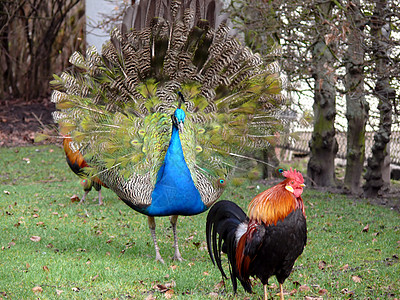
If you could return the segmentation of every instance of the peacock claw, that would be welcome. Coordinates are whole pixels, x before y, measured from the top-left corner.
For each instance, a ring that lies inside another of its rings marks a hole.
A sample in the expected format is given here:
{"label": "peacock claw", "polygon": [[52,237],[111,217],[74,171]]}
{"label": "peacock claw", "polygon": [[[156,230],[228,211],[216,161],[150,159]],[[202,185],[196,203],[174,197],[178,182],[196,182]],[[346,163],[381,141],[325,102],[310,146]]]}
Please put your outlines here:
{"label": "peacock claw", "polygon": [[165,264],[165,263],[161,256],[156,256],[156,261],[158,261],[163,264]]}
{"label": "peacock claw", "polygon": [[173,260],[178,261],[183,261],[183,258],[179,255],[180,256],[174,255]]}

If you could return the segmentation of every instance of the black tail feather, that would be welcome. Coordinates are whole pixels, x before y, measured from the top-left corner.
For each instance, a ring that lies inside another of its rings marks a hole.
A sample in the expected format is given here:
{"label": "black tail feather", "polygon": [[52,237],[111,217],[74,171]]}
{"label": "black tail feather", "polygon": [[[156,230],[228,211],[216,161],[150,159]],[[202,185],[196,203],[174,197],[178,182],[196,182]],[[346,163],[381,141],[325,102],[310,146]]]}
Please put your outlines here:
{"label": "black tail feather", "polygon": [[[237,288],[237,283],[236,279],[238,276],[235,265],[236,257],[235,259],[236,249],[236,237],[235,235],[238,225],[247,220],[247,217],[243,210],[237,205],[230,201],[223,200],[216,203],[210,210],[207,217],[206,228],[206,237],[208,250],[212,263],[216,264],[222,275],[225,279],[227,277],[222,267],[221,260],[221,250],[228,255],[230,273],[234,291],[236,292]],[[217,240],[217,233],[218,235],[218,243]]]}

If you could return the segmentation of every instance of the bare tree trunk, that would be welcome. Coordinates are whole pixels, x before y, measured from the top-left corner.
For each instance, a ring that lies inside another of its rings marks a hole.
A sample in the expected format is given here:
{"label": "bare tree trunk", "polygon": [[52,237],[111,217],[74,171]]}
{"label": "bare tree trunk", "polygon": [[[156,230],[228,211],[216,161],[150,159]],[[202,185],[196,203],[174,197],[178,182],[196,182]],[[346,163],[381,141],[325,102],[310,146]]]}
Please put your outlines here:
{"label": "bare tree trunk", "polygon": [[391,87],[388,69],[390,64],[389,54],[390,44],[390,25],[387,19],[387,0],[377,0],[371,23],[371,35],[373,38],[373,53],[375,60],[376,83],[374,92],[379,100],[378,108],[380,112],[379,128],[374,137],[374,143],[372,147],[372,156],[368,160],[367,171],[365,176],[366,182],[363,188],[365,196],[370,197],[376,196],[390,186],[390,180],[383,174],[387,174],[390,167],[389,146],[391,133],[392,115],[392,104],[395,98],[396,94],[395,90]]}
{"label": "bare tree trunk", "polygon": [[365,157],[365,138],[366,124],[368,117],[369,105],[365,98],[364,83],[364,41],[363,32],[365,23],[365,19],[360,10],[360,0],[354,0],[345,14],[350,24],[350,33],[348,37],[348,48],[344,59],[346,63],[346,74],[345,78],[346,92],[346,117],[348,121],[347,138],[347,159],[344,183],[345,189],[351,193],[359,195],[362,191],[360,183]]}
{"label": "bare tree trunk", "polygon": [[335,172],[334,160],[338,149],[338,145],[335,136],[335,129],[334,124],[336,113],[336,108],[334,78],[333,62],[334,58],[328,44],[325,43],[325,34],[329,32],[329,22],[325,21],[331,14],[333,2],[327,1],[317,5],[315,16],[316,27],[321,29],[313,46],[312,60],[313,68],[313,77],[315,81],[314,94],[314,103],[313,107],[314,115],[314,129],[310,143],[310,159],[308,163],[307,172],[308,176],[312,181],[308,184],[322,186],[335,186]]}

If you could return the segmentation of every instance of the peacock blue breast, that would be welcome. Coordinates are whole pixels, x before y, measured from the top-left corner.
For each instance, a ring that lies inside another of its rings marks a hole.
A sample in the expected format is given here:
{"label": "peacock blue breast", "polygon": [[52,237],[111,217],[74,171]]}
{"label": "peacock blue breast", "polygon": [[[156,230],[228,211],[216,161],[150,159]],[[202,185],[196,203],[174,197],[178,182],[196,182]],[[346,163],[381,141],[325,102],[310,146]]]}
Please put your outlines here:
{"label": "peacock blue breast", "polygon": [[164,162],[158,173],[155,187],[152,193],[152,201],[150,206],[144,208],[142,212],[147,215],[154,216],[181,215],[194,215],[205,211],[207,208],[202,201],[199,191],[196,188],[184,158],[181,142],[179,136],[179,131],[177,127],[173,125],[171,138],[168,149],[165,156]]}

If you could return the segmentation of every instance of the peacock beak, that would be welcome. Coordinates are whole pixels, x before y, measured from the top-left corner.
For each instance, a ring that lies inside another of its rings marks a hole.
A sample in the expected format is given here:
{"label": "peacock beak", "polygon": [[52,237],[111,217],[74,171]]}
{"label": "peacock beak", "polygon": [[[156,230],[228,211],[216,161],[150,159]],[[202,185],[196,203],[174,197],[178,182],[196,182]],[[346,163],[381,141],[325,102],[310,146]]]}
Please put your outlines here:
{"label": "peacock beak", "polygon": [[184,123],[183,122],[179,122],[178,125],[178,129],[180,133],[182,133],[184,128]]}

